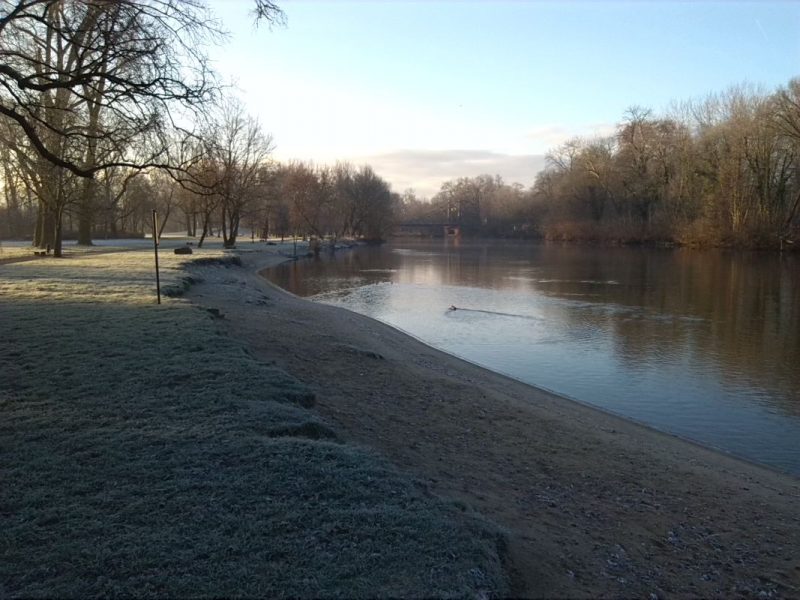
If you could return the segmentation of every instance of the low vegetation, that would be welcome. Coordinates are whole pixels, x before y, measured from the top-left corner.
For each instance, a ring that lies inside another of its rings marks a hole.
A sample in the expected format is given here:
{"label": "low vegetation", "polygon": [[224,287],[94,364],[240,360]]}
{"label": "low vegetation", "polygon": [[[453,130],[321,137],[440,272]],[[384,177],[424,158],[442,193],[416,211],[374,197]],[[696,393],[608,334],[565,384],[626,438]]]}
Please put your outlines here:
{"label": "low vegetation", "polygon": [[[4,372],[0,387],[0,597],[177,596],[321,597],[494,595],[507,592],[495,529],[432,497],[381,459],[337,440],[335,433],[306,407],[310,391],[282,371],[253,360],[236,341],[221,334],[218,317],[179,298],[167,298],[161,306],[155,305],[150,253],[145,251],[0,265],[0,357]],[[164,287],[179,291],[186,277],[183,258],[166,254],[162,259]],[[236,268],[221,252],[201,251],[198,255],[224,269]]]}

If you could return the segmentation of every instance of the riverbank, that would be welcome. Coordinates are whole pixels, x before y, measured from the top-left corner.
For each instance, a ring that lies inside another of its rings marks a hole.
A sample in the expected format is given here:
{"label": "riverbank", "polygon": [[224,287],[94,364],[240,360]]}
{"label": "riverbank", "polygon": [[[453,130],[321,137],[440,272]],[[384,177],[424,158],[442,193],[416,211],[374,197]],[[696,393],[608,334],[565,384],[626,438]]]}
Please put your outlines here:
{"label": "riverbank", "polygon": [[347,442],[309,407],[315,395],[302,381],[251,355],[238,340],[224,334],[225,316],[179,298],[188,286],[199,285],[200,274],[185,271],[190,260],[220,288],[234,292],[242,308],[266,306],[260,291],[247,285],[237,257],[218,250],[200,250],[190,257],[161,253],[162,305],[155,305],[152,249],[0,264],[0,597],[375,597],[489,597],[508,593],[499,531],[456,505],[428,495],[425,489],[376,454]]}
{"label": "riverbank", "polygon": [[[395,464],[426,482],[429,492],[479,512],[507,529],[515,595],[547,597],[639,597],[760,595],[765,597],[800,596],[800,563],[794,550],[800,546],[799,481],[550,394],[438,352],[391,328],[354,313],[298,299],[266,283],[255,272],[281,259],[254,254],[243,255],[244,269],[230,270],[221,278],[203,269],[204,283],[190,288],[188,297],[198,305],[219,308],[226,316],[217,322],[221,331],[242,341],[260,361],[273,363],[313,388],[318,398],[314,410],[347,440],[378,451]],[[247,294],[261,294],[260,303],[247,300]]]}

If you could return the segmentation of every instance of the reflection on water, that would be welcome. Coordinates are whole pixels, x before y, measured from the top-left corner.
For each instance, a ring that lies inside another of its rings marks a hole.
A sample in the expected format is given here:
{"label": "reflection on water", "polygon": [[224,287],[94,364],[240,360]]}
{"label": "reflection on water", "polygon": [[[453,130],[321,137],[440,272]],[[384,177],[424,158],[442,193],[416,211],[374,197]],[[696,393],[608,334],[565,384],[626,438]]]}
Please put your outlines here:
{"label": "reflection on water", "polygon": [[503,242],[453,244],[446,242],[402,242],[340,254],[336,256],[281,265],[268,274],[273,281],[296,294],[345,307],[389,323],[434,346],[519,379],[781,469],[800,474],[800,262],[796,256],[708,251],[581,247]]}

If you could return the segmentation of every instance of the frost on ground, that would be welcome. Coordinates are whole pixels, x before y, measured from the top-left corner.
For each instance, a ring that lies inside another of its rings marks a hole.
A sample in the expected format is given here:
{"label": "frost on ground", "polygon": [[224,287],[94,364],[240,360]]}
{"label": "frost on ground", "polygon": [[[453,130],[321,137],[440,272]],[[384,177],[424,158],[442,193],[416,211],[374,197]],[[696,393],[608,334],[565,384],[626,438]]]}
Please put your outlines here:
{"label": "frost on ground", "polygon": [[[481,596],[507,593],[494,530],[419,492],[418,488],[377,457],[336,441],[335,432],[297,401],[309,397],[307,388],[276,368],[254,361],[233,338],[222,335],[213,316],[181,299],[168,297],[160,307],[155,302],[151,252],[132,252],[0,265],[0,508],[0,597],[116,595],[159,596],[326,596]],[[177,294],[188,282],[183,266],[194,257],[162,255],[162,285]],[[198,257],[218,261],[216,269],[235,268],[221,251],[206,251]]]}
{"label": "frost on ground", "polygon": [[[3,266],[0,272],[0,294],[10,300],[42,301],[49,303],[112,303],[123,302],[134,305],[151,304],[155,301],[156,285],[153,253],[143,250],[58,259],[49,258],[23,263],[14,263]],[[182,267],[194,257],[198,259],[226,261],[233,259],[217,250],[209,250],[187,257],[162,252],[159,258],[162,293],[177,295],[190,279]]]}
{"label": "frost on ground", "polygon": [[[0,240],[0,263],[13,260],[33,258],[37,255],[33,253],[41,250],[32,246],[30,242],[6,241]],[[118,251],[125,249],[128,241],[116,240],[114,244],[108,244],[92,246],[79,246],[68,242],[64,244],[64,252],[65,256],[72,256],[103,252]]]}

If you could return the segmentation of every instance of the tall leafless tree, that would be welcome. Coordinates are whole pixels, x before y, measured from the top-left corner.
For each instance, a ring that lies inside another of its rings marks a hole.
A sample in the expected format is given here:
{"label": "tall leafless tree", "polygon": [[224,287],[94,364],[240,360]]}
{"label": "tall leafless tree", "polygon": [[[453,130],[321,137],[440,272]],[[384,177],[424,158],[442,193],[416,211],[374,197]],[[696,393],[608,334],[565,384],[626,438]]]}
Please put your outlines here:
{"label": "tall leafless tree", "polygon": [[204,146],[209,165],[213,171],[214,183],[211,191],[219,197],[224,247],[230,248],[235,246],[243,213],[247,204],[253,202],[255,193],[259,190],[263,168],[273,148],[272,137],[264,134],[258,121],[246,113],[242,104],[235,100],[231,99],[224,103],[219,112],[209,123],[204,138]]}
{"label": "tall leafless tree", "polygon": [[[28,155],[28,165],[38,162],[43,176],[52,181],[63,181],[73,176],[91,179],[97,173],[116,166],[139,170],[156,167],[179,173],[185,168],[172,153],[171,132],[190,122],[195,111],[213,98],[217,87],[204,51],[208,44],[223,37],[205,3],[197,0],[0,0],[0,118],[21,133],[15,152]],[[52,233],[44,236],[60,255],[62,217],[68,201],[55,187],[52,193],[40,197],[44,219],[52,224]],[[95,182],[85,181],[79,203],[81,238],[88,243],[97,191]],[[285,16],[273,2],[255,0],[256,19],[273,24],[280,23]]]}

